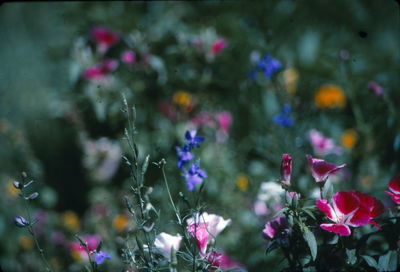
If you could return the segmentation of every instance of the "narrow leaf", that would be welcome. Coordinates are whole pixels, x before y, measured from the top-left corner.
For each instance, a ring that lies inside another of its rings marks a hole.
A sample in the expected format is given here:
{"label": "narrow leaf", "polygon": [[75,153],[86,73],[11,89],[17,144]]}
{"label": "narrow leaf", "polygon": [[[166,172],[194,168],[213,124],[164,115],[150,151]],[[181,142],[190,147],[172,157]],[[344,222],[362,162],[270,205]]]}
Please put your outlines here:
{"label": "narrow leaf", "polygon": [[365,255],[360,256],[366,261],[369,266],[374,268],[377,269],[378,269],[378,265],[376,261],[373,257]]}
{"label": "narrow leaf", "polygon": [[303,228],[303,237],[304,239],[307,243],[310,249],[311,255],[314,262],[317,256],[317,243],[314,235],[305,225]]}

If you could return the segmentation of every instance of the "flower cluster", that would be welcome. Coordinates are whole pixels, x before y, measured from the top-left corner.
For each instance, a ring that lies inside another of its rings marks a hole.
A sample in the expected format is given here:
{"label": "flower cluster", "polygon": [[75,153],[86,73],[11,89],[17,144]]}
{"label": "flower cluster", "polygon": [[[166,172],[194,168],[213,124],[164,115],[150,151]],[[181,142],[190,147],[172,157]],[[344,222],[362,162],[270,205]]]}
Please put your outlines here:
{"label": "flower cluster", "polygon": [[192,153],[193,148],[199,147],[202,142],[204,141],[204,137],[197,135],[197,130],[192,130],[190,131],[186,131],[185,136],[185,142],[182,148],[177,146],[176,148],[178,160],[177,166],[181,169],[186,182],[186,185],[189,191],[194,191],[196,184],[202,183],[207,176],[206,172],[200,168],[198,160],[194,162],[186,169],[185,164],[191,161],[196,157]]}
{"label": "flower cluster", "polygon": [[282,127],[287,128],[292,127],[294,123],[293,119],[290,114],[292,110],[290,105],[289,104],[285,104],[282,108],[281,113],[278,114],[274,116],[273,121],[276,124]]}

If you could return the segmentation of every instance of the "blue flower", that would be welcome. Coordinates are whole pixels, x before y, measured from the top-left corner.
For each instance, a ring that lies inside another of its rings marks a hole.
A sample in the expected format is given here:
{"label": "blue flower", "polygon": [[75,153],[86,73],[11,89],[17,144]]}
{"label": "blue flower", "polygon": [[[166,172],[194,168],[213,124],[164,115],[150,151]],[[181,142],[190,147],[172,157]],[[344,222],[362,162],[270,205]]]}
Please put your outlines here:
{"label": "blue flower", "polygon": [[273,121],[276,124],[282,127],[288,128],[293,126],[294,122],[291,116],[290,115],[291,110],[291,106],[287,104],[285,104],[282,109],[281,113],[274,116]]}
{"label": "blue flower", "polygon": [[199,147],[200,143],[202,143],[204,141],[204,137],[200,136],[196,136],[197,132],[196,130],[192,130],[190,131],[186,131],[185,136],[186,141],[190,148],[197,147]]}
{"label": "blue flower", "polygon": [[178,161],[177,166],[180,168],[182,168],[185,163],[193,159],[194,157],[195,156],[191,153],[191,149],[188,145],[184,145],[182,149],[180,147],[176,146],[177,155],[179,160]]}
{"label": "blue flower", "polygon": [[197,161],[190,166],[190,167],[188,171],[186,171],[185,176],[186,184],[189,191],[193,191],[195,187],[196,184],[203,182],[203,181],[207,176],[206,172],[200,169],[200,168]]}
{"label": "blue flower", "polygon": [[25,217],[19,216],[14,218],[14,222],[17,227],[26,227],[32,224],[24,218]]}
{"label": "blue flower", "polygon": [[96,264],[98,265],[102,264],[105,260],[105,259],[109,259],[111,258],[109,254],[103,251],[98,251],[100,252],[95,252],[94,255]]}
{"label": "blue flower", "polygon": [[263,71],[265,77],[270,78],[273,76],[274,72],[281,68],[281,64],[280,61],[272,57],[271,55],[267,54],[262,59],[257,62],[257,67]]}

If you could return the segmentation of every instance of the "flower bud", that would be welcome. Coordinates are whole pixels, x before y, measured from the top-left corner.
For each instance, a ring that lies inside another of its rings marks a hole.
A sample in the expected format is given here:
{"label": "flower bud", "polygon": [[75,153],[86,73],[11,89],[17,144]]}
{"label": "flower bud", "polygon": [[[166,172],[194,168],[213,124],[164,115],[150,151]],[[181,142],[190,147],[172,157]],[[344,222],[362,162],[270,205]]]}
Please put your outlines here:
{"label": "flower bud", "polygon": [[20,190],[21,189],[25,186],[21,185],[23,184],[17,181],[15,181],[14,180],[13,185],[15,188]]}
{"label": "flower bud", "polygon": [[284,184],[289,186],[290,185],[292,166],[292,159],[290,155],[288,154],[284,154],[282,155],[281,170],[281,182]]}
{"label": "flower bud", "polygon": [[36,199],[39,195],[39,193],[35,192],[33,193],[24,199],[28,200],[32,200]]}
{"label": "flower bud", "polygon": [[22,227],[20,228],[26,227],[30,225],[30,222],[26,220],[26,219],[21,216],[19,216],[14,218],[14,222],[17,227]]}

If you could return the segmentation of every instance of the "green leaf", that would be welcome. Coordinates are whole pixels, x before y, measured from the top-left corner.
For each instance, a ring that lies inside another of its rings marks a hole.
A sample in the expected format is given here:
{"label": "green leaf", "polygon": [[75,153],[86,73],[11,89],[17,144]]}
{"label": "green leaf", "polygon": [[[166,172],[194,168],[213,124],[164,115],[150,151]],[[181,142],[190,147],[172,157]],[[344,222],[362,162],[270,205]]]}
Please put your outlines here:
{"label": "green leaf", "polygon": [[377,269],[378,269],[378,265],[376,261],[373,257],[365,255],[360,256],[366,261],[369,266],[374,268]]}
{"label": "green leaf", "polygon": [[146,172],[149,164],[149,159],[150,155],[147,155],[144,162],[142,166],[142,174],[143,176]]}
{"label": "green leaf", "polygon": [[357,262],[356,251],[355,249],[346,249],[347,261],[347,263],[353,265]]}
{"label": "green leaf", "polygon": [[379,258],[378,265],[378,271],[396,271],[397,265],[397,256],[396,251],[389,251],[384,255],[383,255]]}
{"label": "green leaf", "polygon": [[304,239],[307,243],[310,249],[311,255],[314,262],[317,256],[317,243],[314,234],[307,228],[309,227],[304,226],[303,229],[303,237]]}
{"label": "green leaf", "polygon": [[322,192],[324,200],[325,199],[330,199],[333,194],[333,187],[329,179],[328,179],[325,184],[323,188],[323,192]]}
{"label": "green leaf", "polygon": [[308,209],[303,209],[303,212],[307,214],[309,216],[315,220],[316,220],[316,218],[311,211],[307,210]]}

